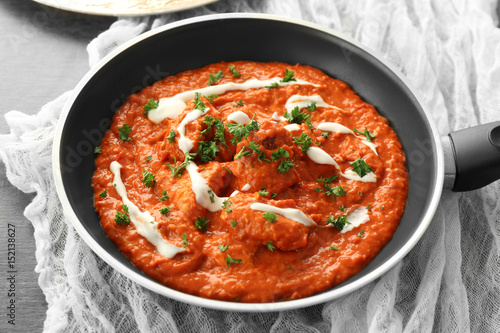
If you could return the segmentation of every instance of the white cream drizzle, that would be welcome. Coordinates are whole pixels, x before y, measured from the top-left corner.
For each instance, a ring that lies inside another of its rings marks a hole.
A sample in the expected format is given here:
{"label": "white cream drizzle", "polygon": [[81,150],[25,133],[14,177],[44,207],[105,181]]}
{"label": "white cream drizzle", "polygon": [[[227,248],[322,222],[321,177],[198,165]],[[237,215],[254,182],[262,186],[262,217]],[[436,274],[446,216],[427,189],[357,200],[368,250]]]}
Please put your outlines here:
{"label": "white cream drizzle", "polygon": [[128,207],[129,215],[131,221],[135,227],[137,232],[155,246],[161,255],[168,258],[173,258],[177,253],[185,251],[185,249],[176,246],[166,241],[158,230],[157,223],[149,212],[141,212],[137,206],[128,199],[126,189],[121,177],[120,170],[122,166],[117,161],[113,161],[110,165],[110,169],[114,176],[114,180],[113,180],[116,190],[122,199],[123,203]]}
{"label": "white cream drizzle", "polygon": [[300,130],[301,128],[298,124],[292,123],[294,124],[291,124],[284,126],[285,129],[290,132]]}
{"label": "white cream drizzle", "polygon": [[271,205],[260,203],[253,203],[250,207],[251,209],[261,211],[268,212],[272,212],[283,216],[289,219],[297,222],[307,226],[317,225],[313,220],[308,217],[301,211],[297,209],[291,208],[279,208]]}
{"label": "white cream drizzle", "polygon": [[314,102],[317,107],[324,107],[336,109],[341,111],[345,111],[342,109],[328,104],[323,100],[321,96],[317,95],[306,96],[298,95],[292,95],[287,101],[285,105],[285,109],[290,113],[295,107],[299,107],[299,110],[305,108],[309,106]]}
{"label": "white cream drizzle", "polygon": [[353,131],[346,127],[340,124],[331,122],[325,122],[327,123],[322,123],[317,126],[317,128],[323,131],[325,131],[333,133],[338,133],[351,134],[362,141],[362,143],[369,147],[377,156],[379,154],[378,153],[376,149],[377,146],[372,142],[368,142],[364,136],[360,136],[356,135]]}
{"label": "white cream drizzle", "polygon": [[280,86],[297,85],[307,85],[320,86],[303,80],[298,79],[295,81],[281,82],[281,78],[272,78],[266,80],[250,79],[242,83],[231,82],[217,85],[204,87],[199,89],[186,91],[171,97],[160,99],[158,108],[152,110],[148,112],[148,118],[155,123],[159,123],[166,118],[175,119],[185,108],[188,101],[195,98],[195,93],[199,93],[203,95],[210,95],[214,94],[219,95],[223,94],[228,91],[237,90],[246,90],[266,87],[276,83]]}
{"label": "white cream drizzle", "polygon": [[251,185],[249,184],[245,184],[242,188],[241,190],[244,191],[248,191],[251,187]]}
{"label": "white cream drizzle", "polygon": [[356,227],[360,226],[360,225],[369,221],[370,219],[366,208],[364,207],[359,207],[348,214],[346,218],[349,223],[345,225],[341,232],[341,233],[345,233],[352,230]]}
{"label": "white cream drizzle", "polygon": [[317,147],[310,147],[306,153],[309,158],[314,162],[318,164],[331,165],[335,166],[335,167],[339,172],[340,176],[344,177],[344,178],[356,181],[367,182],[376,182],[376,178],[375,173],[371,172],[362,177],[361,177],[351,169],[342,172],[339,166],[331,156],[322,149]]}
{"label": "white cream drizzle", "polygon": [[250,123],[251,121],[247,114],[241,111],[237,111],[232,113],[227,117],[227,120],[235,122],[237,124],[241,124],[245,125]]}

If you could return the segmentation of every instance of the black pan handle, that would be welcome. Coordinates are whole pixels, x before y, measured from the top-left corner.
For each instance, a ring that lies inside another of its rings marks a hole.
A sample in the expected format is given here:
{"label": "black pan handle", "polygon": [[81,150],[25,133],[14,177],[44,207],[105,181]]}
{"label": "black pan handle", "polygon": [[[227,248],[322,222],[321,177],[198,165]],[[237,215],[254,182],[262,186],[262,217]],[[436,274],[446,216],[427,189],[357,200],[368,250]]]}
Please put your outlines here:
{"label": "black pan handle", "polygon": [[[446,165],[445,187],[449,187],[455,192],[474,190],[480,188],[500,179],[500,122],[495,122],[487,124],[480,125],[450,133],[447,138],[443,141],[444,145]],[[449,179],[454,167],[454,181]],[[452,165],[454,159],[454,166]]]}

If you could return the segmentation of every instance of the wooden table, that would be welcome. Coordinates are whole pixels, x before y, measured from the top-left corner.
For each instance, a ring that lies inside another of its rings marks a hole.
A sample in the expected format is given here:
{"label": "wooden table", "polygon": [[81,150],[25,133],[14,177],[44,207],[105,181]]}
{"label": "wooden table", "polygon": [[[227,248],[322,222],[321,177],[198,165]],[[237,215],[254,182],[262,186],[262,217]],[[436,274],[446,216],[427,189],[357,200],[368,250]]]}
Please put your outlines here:
{"label": "wooden table", "polygon": [[[15,110],[30,114],[36,114],[43,105],[53,100],[66,91],[71,90],[89,69],[86,45],[100,33],[108,28],[117,18],[90,16],[61,11],[46,7],[29,0],[1,0],[0,5],[0,134],[9,134],[9,128],[3,116],[8,111]],[[44,295],[38,285],[38,274],[33,271],[36,265],[33,227],[23,214],[25,207],[31,202],[33,195],[23,193],[9,183],[5,176],[5,165],[0,161],[0,231],[0,332],[42,332],[47,306]],[[17,272],[15,282],[15,326],[8,323],[9,292],[10,286],[7,261],[8,257],[7,240],[9,223],[15,226],[15,239]]]}

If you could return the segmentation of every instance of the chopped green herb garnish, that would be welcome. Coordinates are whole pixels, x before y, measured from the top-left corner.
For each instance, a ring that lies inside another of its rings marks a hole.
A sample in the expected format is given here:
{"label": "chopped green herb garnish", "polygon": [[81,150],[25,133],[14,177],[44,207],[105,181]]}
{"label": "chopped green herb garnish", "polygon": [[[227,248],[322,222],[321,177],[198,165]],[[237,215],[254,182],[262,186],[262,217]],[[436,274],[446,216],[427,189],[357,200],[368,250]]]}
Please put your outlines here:
{"label": "chopped green herb garnish", "polygon": [[264,218],[268,220],[269,222],[273,223],[275,222],[277,218],[277,214],[276,214],[272,212],[266,212],[262,214]]}
{"label": "chopped green herb garnish", "polygon": [[234,107],[244,106],[242,101],[240,100],[234,104]]}
{"label": "chopped green herb garnish", "polygon": [[275,198],[278,194],[279,193],[274,193],[274,192],[271,194],[271,198]]}
{"label": "chopped green herb garnish", "polygon": [[309,149],[312,142],[312,141],[311,137],[310,137],[304,133],[303,133],[298,137],[293,137],[293,142],[301,147],[303,153],[306,153]]}
{"label": "chopped green herb garnish", "polygon": [[100,146],[96,146],[94,150],[94,153],[97,154],[101,153],[102,152],[102,148],[101,150]]}
{"label": "chopped green herb garnish", "polygon": [[174,166],[169,163],[165,163],[170,169],[172,173],[172,177],[176,176],[181,177],[183,171],[187,166],[190,162],[192,160],[193,160],[196,155],[196,153],[185,153],[185,161],[181,164],[178,166],[176,166],[177,162],[176,163],[176,159],[174,156]]}
{"label": "chopped green herb garnish", "polygon": [[226,258],[226,263],[228,267],[232,264],[237,263],[241,263],[242,261],[241,259],[237,259],[233,258],[228,254]]}
{"label": "chopped green herb garnish", "polygon": [[174,130],[172,129],[167,137],[167,138],[169,142],[170,143],[174,143],[175,141],[175,139],[176,135]]}
{"label": "chopped green herb garnish", "polygon": [[323,137],[327,139],[328,139],[328,137],[330,133],[331,132],[322,132],[321,135]]}
{"label": "chopped green herb garnish", "polygon": [[278,88],[279,87],[279,83],[277,82],[273,82],[275,83],[272,83],[268,86],[265,87],[269,90],[270,90],[274,88]]}
{"label": "chopped green herb garnish", "polygon": [[249,146],[257,155],[259,162],[263,163],[262,162],[264,161],[268,163],[272,162],[266,157],[266,156],[264,152],[259,150],[260,145],[256,144],[252,141],[249,141]]}
{"label": "chopped green herb garnish", "polygon": [[172,211],[172,208],[170,207],[165,207],[163,208],[162,208],[159,210],[161,214],[167,216],[170,211]]}
{"label": "chopped green herb garnish", "polygon": [[314,112],[316,109],[316,102],[314,101],[312,101],[310,105],[306,107],[306,109],[312,112]]}
{"label": "chopped green herb garnish", "polygon": [[211,95],[207,95],[203,96],[211,103],[214,103],[215,99],[219,96],[215,94],[209,94]]}
{"label": "chopped green herb garnish", "polygon": [[122,208],[126,214],[129,214],[129,210],[127,205],[123,205]]}
{"label": "chopped green herb garnish", "polygon": [[369,173],[373,171],[373,169],[363,160],[359,158],[353,162],[349,162],[349,163],[353,168],[352,170],[356,173],[362,178],[363,177]]}
{"label": "chopped green herb garnish", "polygon": [[168,197],[167,192],[168,191],[164,190],[161,192],[162,196],[160,197],[160,201],[164,201],[169,199],[169,195]]}
{"label": "chopped green herb garnish", "polygon": [[332,187],[330,185],[326,184],[323,185],[324,191],[324,193],[333,197],[336,196],[345,196],[347,192],[346,193],[346,188],[340,185]]}
{"label": "chopped green herb garnish", "polygon": [[271,244],[273,241],[271,240],[270,239],[266,245],[267,249],[272,252],[273,252],[273,251],[275,248],[276,247]]}
{"label": "chopped green herb garnish", "polygon": [[212,189],[208,189],[208,191],[206,192],[208,192],[211,203],[215,203],[215,194]]}
{"label": "chopped green herb garnish", "polygon": [[218,245],[218,247],[221,252],[225,252],[229,247],[229,245],[228,245],[220,244],[222,245]]}
{"label": "chopped green herb garnish", "polygon": [[236,160],[244,156],[247,156],[252,154],[252,151],[250,150],[245,150],[246,147],[244,145],[242,148],[234,158]]}
{"label": "chopped green herb garnish", "polygon": [[365,234],[364,230],[362,228],[361,230],[357,235],[358,237],[363,238],[364,238]]}
{"label": "chopped green herb garnish", "polygon": [[201,232],[205,232],[207,229],[209,220],[206,220],[205,217],[200,217],[195,220],[195,228],[200,230]]}
{"label": "chopped green herb garnish", "polygon": [[325,179],[322,177],[316,179],[316,181],[324,184],[330,184],[337,178],[339,177],[336,175],[329,177]]}
{"label": "chopped green herb garnish", "polygon": [[336,227],[338,231],[342,231],[346,224],[350,224],[347,219],[347,216],[345,215],[341,215],[336,218],[334,218],[331,214],[329,218],[326,223],[326,224],[330,224],[335,227]]}
{"label": "chopped green herb garnish", "polygon": [[142,172],[143,179],[142,177],[142,183],[146,185],[146,187],[150,188],[154,187],[154,186],[156,182],[155,177],[156,175],[151,173],[151,172],[144,170]]}
{"label": "chopped green herb garnish", "polygon": [[372,140],[370,139],[374,138],[374,135],[370,132],[368,131],[366,127],[365,127],[364,132],[362,132],[353,127],[354,132],[358,134],[363,135],[367,138],[366,139],[367,142],[371,142]]}
{"label": "chopped green herb garnish", "polygon": [[299,107],[297,106],[290,112],[292,113],[288,113],[288,109],[284,114],[283,117],[287,120],[292,123],[300,124],[310,118],[310,115],[306,113],[301,113]]}
{"label": "chopped green herb garnish", "polygon": [[229,207],[232,205],[231,201],[227,200],[224,200],[223,203],[222,207],[225,212],[228,213],[232,212],[232,209]]}
{"label": "chopped green herb garnish", "polygon": [[360,191],[358,191],[358,194],[361,196],[363,196],[363,193]]}
{"label": "chopped green herb garnish", "polygon": [[286,160],[282,160],[278,168],[278,171],[281,173],[287,172],[290,168],[294,167],[294,163],[288,159]]}
{"label": "chopped green herb garnish", "polygon": [[131,223],[130,219],[128,215],[120,212],[117,212],[115,216],[115,220],[114,220],[116,224],[121,225],[127,225]]}
{"label": "chopped green herb garnish", "polygon": [[224,75],[222,71],[220,69],[219,71],[212,75],[212,74],[209,75],[208,86],[212,86],[210,85],[217,83],[220,79],[224,77]]}
{"label": "chopped green herb garnish", "polygon": [[345,206],[344,205],[340,205],[339,207],[339,211],[340,210],[345,212],[346,210]]}
{"label": "chopped green herb garnish", "polygon": [[336,247],[335,247],[332,245],[329,246],[330,250],[338,251],[340,249]]}
{"label": "chopped green herb garnish", "polygon": [[265,190],[266,186],[263,187],[263,188],[258,191],[258,194],[264,197],[268,195],[270,193],[266,191]]}
{"label": "chopped green herb garnish", "polygon": [[[227,127],[229,132],[234,136],[232,139],[232,143],[235,145],[239,142],[244,138],[246,139],[250,133],[250,132],[254,130],[258,130],[260,127],[258,123],[252,118],[251,122],[245,125],[241,124],[237,124],[229,123],[226,124]],[[255,117],[255,113],[254,116],[252,117]]]}
{"label": "chopped green herb garnish", "polygon": [[152,155],[150,155],[144,159],[146,160],[144,161],[151,161],[152,157]]}
{"label": "chopped green herb garnish", "polygon": [[371,206],[369,203],[366,207],[367,210],[370,211],[371,211]]}
{"label": "chopped green herb garnish", "polygon": [[195,93],[194,103],[195,105],[193,109],[195,109],[199,110],[205,113],[206,107],[204,103],[200,98],[201,98],[201,94],[198,92]]}
{"label": "chopped green herb garnish", "polygon": [[218,147],[214,141],[204,142],[206,141],[199,141],[198,152],[199,157],[200,155],[200,160],[205,163],[214,160],[216,156],[216,153],[220,151]]}
{"label": "chopped green herb garnish", "polygon": [[238,222],[234,220],[231,220],[230,222],[232,227],[236,227],[238,224]]}
{"label": "chopped green herb garnish", "polygon": [[187,239],[187,234],[184,233],[181,237],[182,237],[183,248],[185,248],[189,245],[189,241]]}
{"label": "chopped green herb garnish", "polygon": [[281,147],[270,155],[273,161],[277,161],[280,158],[288,158],[289,156],[289,152]]}
{"label": "chopped green herb garnish", "polygon": [[127,124],[129,123],[125,123],[122,127],[118,129],[120,140],[121,140],[126,142],[131,140],[131,137],[130,139],[129,134],[131,131],[131,127]]}
{"label": "chopped green herb garnish", "polygon": [[107,195],[107,189],[106,189],[100,193],[99,197],[101,198],[105,198]]}
{"label": "chopped green herb garnish", "polygon": [[241,75],[235,68],[234,66],[230,65],[227,67],[229,68],[231,72],[233,77],[236,78],[240,77]]}
{"label": "chopped green herb garnish", "polygon": [[155,99],[150,99],[143,108],[144,112],[143,114],[144,116],[148,115],[149,111],[154,110],[152,109],[157,109],[159,105],[159,101],[153,100]]}
{"label": "chopped green herb garnish", "polygon": [[294,72],[287,69],[285,69],[285,76],[281,81],[281,82],[285,82],[296,81],[296,79],[294,77]]}

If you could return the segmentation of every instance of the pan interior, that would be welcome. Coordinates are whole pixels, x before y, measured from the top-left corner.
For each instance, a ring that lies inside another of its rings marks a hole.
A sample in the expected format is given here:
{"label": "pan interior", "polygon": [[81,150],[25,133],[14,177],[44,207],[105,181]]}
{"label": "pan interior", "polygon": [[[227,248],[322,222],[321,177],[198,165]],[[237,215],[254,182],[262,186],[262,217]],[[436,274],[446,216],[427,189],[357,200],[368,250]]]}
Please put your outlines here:
{"label": "pan interior", "polygon": [[[99,69],[84,79],[75,93],[73,102],[67,108],[66,118],[60,134],[58,157],[60,162],[55,173],[61,177],[63,191],[78,225],[88,234],[86,241],[92,243],[97,253],[113,257],[113,265],[118,265],[121,272],[125,270],[145,281],[151,280],[124,257],[103,231],[93,207],[93,192],[91,186],[91,178],[94,171],[94,147],[98,145],[110,124],[114,113],[128,96],[165,77],[189,69],[198,68],[211,63],[222,61],[248,60],[265,62],[278,61],[293,64],[310,65],[320,69],[330,76],[345,81],[367,102],[375,106],[382,115],[387,118],[402,142],[407,158],[407,165],[410,175],[410,191],[404,216],[395,235],[378,256],[362,272],[340,285],[324,293],[329,298],[338,297],[341,291],[371,275],[384,264],[401,254],[401,249],[408,246],[428,221],[436,201],[436,189],[440,189],[438,152],[433,131],[425,112],[411,91],[396,74],[374,56],[357,46],[330,32],[294,22],[258,17],[242,17],[220,16],[215,19],[194,20],[186,24],[179,24],[150,33],[148,37],[130,44],[120,52],[102,63]],[[160,287],[165,295],[171,296],[167,287]],[[250,304],[245,310],[258,310]]]}

